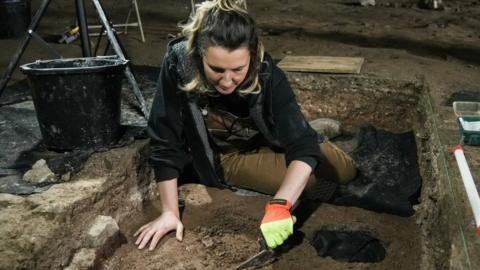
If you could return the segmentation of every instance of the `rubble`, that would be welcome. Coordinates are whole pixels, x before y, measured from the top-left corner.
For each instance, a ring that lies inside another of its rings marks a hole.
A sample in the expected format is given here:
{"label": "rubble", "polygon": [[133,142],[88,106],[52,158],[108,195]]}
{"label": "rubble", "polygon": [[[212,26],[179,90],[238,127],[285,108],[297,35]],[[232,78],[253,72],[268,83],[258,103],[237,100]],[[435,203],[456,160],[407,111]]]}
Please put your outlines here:
{"label": "rubble", "polygon": [[0,193],[0,207],[8,207],[8,206],[22,203],[25,201],[23,197],[9,194],[5,193]]}
{"label": "rubble", "polygon": [[54,182],[56,180],[55,175],[50,169],[44,159],[39,159],[32,167],[32,169],[26,172],[23,177],[23,180],[27,182],[36,183]]}
{"label": "rubble", "polygon": [[87,245],[92,248],[99,248],[104,247],[108,240],[115,236],[119,231],[119,227],[116,221],[112,217],[99,215],[94,221],[87,234],[86,239]]}
{"label": "rubble", "polygon": [[69,183],[64,183],[55,185],[46,191],[42,193],[31,195],[27,200],[35,207],[34,212],[41,213],[48,213],[59,214],[67,212],[72,206],[82,202],[87,202],[87,200],[92,200],[92,194],[94,194],[100,190],[102,185],[106,180],[108,178],[102,177],[103,178],[91,179],[84,179]]}
{"label": "rubble", "polygon": [[341,124],[340,122],[333,119],[325,118],[319,118],[314,120],[309,122],[309,123],[312,127],[317,133],[322,135],[327,138],[330,139],[337,137],[342,134],[341,129]]}
{"label": "rubble", "polygon": [[80,251],[75,254],[70,265],[66,268],[63,270],[85,270],[93,268],[96,258],[96,253],[95,249],[90,249],[82,248]]}

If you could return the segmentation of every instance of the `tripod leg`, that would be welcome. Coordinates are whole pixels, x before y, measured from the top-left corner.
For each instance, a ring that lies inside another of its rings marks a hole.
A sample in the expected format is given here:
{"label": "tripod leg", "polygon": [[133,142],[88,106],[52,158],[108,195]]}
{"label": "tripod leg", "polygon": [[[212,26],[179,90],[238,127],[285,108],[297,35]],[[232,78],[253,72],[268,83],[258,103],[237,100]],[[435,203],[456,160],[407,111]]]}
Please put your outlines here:
{"label": "tripod leg", "polygon": [[59,54],[56,50],[34,31],[29,30],[28,33],[42,45],[56,58],[63,58],[61,54]]}
{"label": "tripod leg", "polygon": [[[98,49],[99,49],[101,41],[103,36],[103,32],[105,31],[104,27],[102,26],[100,31],[99,33],[99,37],[98,37],[96,45],[94,51],[94,55],[93,55],[94,57],[97,56]],[[106,55],[106,54],[107,53],[103,54]]]}
{"label": "tripod leg", "polygon": [[142,42],[145,43],[145,37],[143,29],[143,27],[141,19],[139,10],[137,1],[135,0],[133,1],[137,18],[137,23],[138,23],[141,35]]}
{"label": "tripod leg", "polygon": [[[116,37],[112,28],[102,7],[99,0],[92,0],[93,4],[102,24],[105,28],[108,38],[113,49],[120,59],[127,60]],[[137,83],[130,69],[130,65],[126,65],[125,74],[129,83],[138,102],[140,106],[141,111],[145,118],[149,117],[148,116],[148,112],[146,107],[145,102]]]}
{"label": "tripod leg", "polygon": [[131,4],[130,2],[129,10],[127,15],[124,29],[124,33],[127,34],[128,32],[127,33],[128,29],[128,25],[130,17],[132,12],[133,6],[133,0],[132,0]]}
{"label": "tripod leg", "polygon": [[90,41],[88,33],[88,25],[86,17],[86,13],[84,4],[84,0],[75,0],[76,10],[78,20],[78,24],[80,29],[80,35],[82,48],[82,52],[84,57],[91,57],[92,55],[91,50]]}
{"label": "tripod leg", "polygon": [[37,27],[51,0],[43,0],[42,4],[32,20],[32,21],[24,37],[11,60],[1,81],[0,82],[0,97],[6,87],[6,86],[12,75],[14,70],[17,66],[19,61],[28,45],[31,38],[30,31],[34,31]]}
{"label": "tripod leg", "polygon": [[107,55],[109,51],[110,47],[110,41],[107,40],[107,43],[105,47],[103,55]]}

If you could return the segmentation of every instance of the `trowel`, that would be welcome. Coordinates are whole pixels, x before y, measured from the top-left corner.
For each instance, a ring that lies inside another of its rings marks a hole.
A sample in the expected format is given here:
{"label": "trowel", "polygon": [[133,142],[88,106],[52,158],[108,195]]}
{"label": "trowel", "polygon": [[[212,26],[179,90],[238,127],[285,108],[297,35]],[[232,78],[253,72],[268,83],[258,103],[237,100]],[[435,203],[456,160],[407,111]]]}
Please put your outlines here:
{"label": "trowel", "polygon": [[[246,260],[234,269],[245,269],[253,267],[257,268],[273,263],[277,258],[277,254],[274,249],[269,248],[261,232],[260,231],[260,236],[258,240],[260,247],[260,251]],[[299,206],[300,200],[297,200],[289,211],[292,212]],[[297,220],[296,216],[292,215],[293,223],[295,224]]]}
{"label": "trowel", "polygon": [[261,236],[258,241],[260,245],[260,251],[236,267],[235,269],[245,269],[253,267],[258,268],[269,264],[274,262],[276,258],[276,254],[274,250],[269,248],[266,243],[265,239]]}

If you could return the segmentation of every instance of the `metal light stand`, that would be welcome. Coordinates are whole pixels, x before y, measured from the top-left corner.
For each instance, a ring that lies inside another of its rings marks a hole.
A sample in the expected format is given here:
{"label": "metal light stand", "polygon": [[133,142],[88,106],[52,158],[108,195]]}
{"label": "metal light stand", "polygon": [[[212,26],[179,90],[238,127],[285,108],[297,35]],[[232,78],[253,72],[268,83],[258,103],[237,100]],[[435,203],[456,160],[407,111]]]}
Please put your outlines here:
{"label": "metal light stand", "polygon": [[[35,31],[40,21],[48,7],[51,0],[43,0],[39,9],[33,18],[24,37],[8,65],[6,72],[0,82],[0,96],[3,94],[8,82],[11,78],[12,74],[29,43],[31,38],[33,37],[37,39],[51,51],[55,52],[56,55],[59,56],[51,46],[35,33]],[[120,59],[127,60],[118,39],[101,5],[99,0],[92,0],[93,4],[112,47]],[[84,0],[75,0],[76,12],[80,30],[81,42],[83,57],[92,57],[88,31],[88,27],[84,3]],[[146,119],[148,116],[148,112],[142,94],[128,64],[125,70],[125,75],[129,83],[140,106],[141,111]]]}
{"label": "metal light stand", "polygon": [[88,32],[88,25],[86,17],[86,13],[84,4],[84,0],[75,0],[76,11],[78,23],[80,34],[81,43],[83,56],[86,57],[92,57],[90,43]]}
{"label": "metal light stand", "polygon": [[17,66],[19,61],[25,50],[32,36],[31,33],[33,33],[36,29],[49,4],[50,4],[50,0],[43,0],[43,1],[39,9],[33,18],[31,23],[24,37],[8,65],[6,72],[0,82],[0,96],[1,96],[9,80],[10,80],[14,70]]}
{"label": "metal light stand", "polygon": [[[114,31],[107,17],[99,0],[92,0],[96,11],[100,19],[101,23],[107,34],[110,43],[113,49],[120,59],[126,60],[125,55]],[[148,112],[146,108],[145,102],[137,83],[129,65],[127,65],[124,72],[137,100],[140,105],[141,110],[146,119],[148,116]]]}

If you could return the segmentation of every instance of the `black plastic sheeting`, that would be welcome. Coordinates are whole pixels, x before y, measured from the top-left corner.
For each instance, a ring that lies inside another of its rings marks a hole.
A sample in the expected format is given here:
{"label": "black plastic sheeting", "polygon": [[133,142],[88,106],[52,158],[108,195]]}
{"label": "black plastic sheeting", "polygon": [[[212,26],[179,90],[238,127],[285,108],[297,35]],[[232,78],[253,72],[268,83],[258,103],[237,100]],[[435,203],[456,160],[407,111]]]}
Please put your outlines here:
{"label": "black plastic sheeting", "polygon": [[415,139],[413,132],[398,134],[391,133],[383,130],[378,130],[370,126],[366,126],[361,128],[358,134],[359,147],[351,154],[358,167],[359,174],[356,179],[347,185],[340,188],[332,203],[337,205],[350,206],[355,206],[383,213],[388,213],[403,216],[410,216],[414,214],[413,205],[418,204],[418,200],[421,190],[422,182],[417,161],[417,149]]}
{"label": "black plastic sheeting", "polygon": [[5,89],[3,93],[0,97],[0,106],[3,106],[18,103],[32,99],[30,87],[27,81],[28,80],[22,80],[14,83],[13,83],[7,87]]}
{"label": "black plastic sheeting", "polygon": [[450,95],[450,96],[444,103],[445,106],[449,106],[449,107],[453,106],[453,102],[456,101],[463,101],[476,102],[480,102],[480,90],[473,91],[467,90],[460,90]]}
{"label": "black plastic sheeting", "polygon": [[[134,66],[132,71],[135,75],[139,87],[142,91],[143,96],[146,100],[150,97],[153,97],[156,91],[157,81],[159,76],[160,68],[156,67],[146,66]],[[130,104],[137,104],[136,98],[132,91],[128,88],[122,90],[122,100]]]}
{"label": "black plastic sheeting", "polygon": [[356,231],[351,232],[345,231],[339,231],[321,230],[315,233],[314,239],[311,241],[311,245],[316,249],[318,255],[324,257],[331,257],[335,260],[343,262],[355,262],[374,263],[383,261],[386,255],[386,251],[380,240],[369,235],[368,232]]}
{"label": "black plastic sheeting", "polygon": [[32,108],[22,107],[5,106],[0,108],[0,149],[3,149],[0,152],[0,175],[8,175],[11,170],[23,169],[21,168],[25,166],[20,163],[17,164],[16,161],[24,150],[30,149],[41,139],[41,135],[36,118],[35,112]]}

